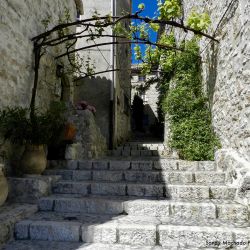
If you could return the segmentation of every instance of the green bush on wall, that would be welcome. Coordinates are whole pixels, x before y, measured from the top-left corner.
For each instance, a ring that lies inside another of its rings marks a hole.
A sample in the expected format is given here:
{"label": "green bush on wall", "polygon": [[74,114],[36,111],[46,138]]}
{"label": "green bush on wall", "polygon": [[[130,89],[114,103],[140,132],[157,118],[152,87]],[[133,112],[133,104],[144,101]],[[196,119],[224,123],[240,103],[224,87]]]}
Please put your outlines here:
{"label": "green bush on wall", "polygon": [[219,141],[212,129],[212,125],[211,116],[208,104],[208,100],[202,90],[201,71],[201,61],[199,55],[199,48],[195,39],[186,42],[181,46],[186,50],[183,52],[178,52],[165,59],[171,61],[171,77],[166,78],[165,86],[170,86],[161,101],[161,106],[164,112],[169,115],[170,129],[170,147],[177,149],[181,158],[188,160],[213,160],[214,156],[214,150],[220,146]]}

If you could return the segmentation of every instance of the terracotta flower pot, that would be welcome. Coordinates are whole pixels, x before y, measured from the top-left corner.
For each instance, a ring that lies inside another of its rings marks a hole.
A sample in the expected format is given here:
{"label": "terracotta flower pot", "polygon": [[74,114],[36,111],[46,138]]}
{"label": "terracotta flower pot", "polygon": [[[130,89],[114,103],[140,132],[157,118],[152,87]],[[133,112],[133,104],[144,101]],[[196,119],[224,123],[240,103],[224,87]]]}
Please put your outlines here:
{"label": "terracotta flower pot", "polygon": [[76,128],[74,124],[70,123],[69,123],[65,125],[64,140],[67,141],[71,141],[75,138],[76,134]]}
{"label": "terracotta flower pot", "polygon": [[25,150],[22,157],[21,162],[21,169],[22,173],[27,174],[41,174],[45,169],[47,164],[47,160],[45,152],[44,147],[43,145],[26,145]]}
{"label": "terracotta flower pot", "polygon": [[0,206],[3,205],[7,198],[8,194],[8,185],[7,180],[4,175],[3,171],[3,167],[4,166],[0,165]]}

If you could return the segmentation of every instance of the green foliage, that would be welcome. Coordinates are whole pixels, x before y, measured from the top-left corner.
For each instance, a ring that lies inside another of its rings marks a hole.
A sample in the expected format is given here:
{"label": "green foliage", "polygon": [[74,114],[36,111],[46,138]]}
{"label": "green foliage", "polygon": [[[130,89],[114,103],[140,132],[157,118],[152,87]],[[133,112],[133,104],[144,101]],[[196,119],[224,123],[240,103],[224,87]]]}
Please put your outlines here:
{"label": "green foliage", "polygon": [[172,73],[169,78],[166,78],[166,82],[164,85],[167,90],[161,101],[161,105],[165,113],[169,114],[170,128],[171,132],[170,139],[170,146],[178,150],[181,158],[188,160],[212,160],[214,157],[214,152],[215,148],[220,146],[219,142],[212,129],[211,124],[211,117],[208,105],[208,101],[202,90],[201,74],[200,67],[199,48],[195,39],[191,40],[181,45],[186,51],[176,53],[175,57],[165,58],[165,61],[170,60],[170,62],[165,62],[166,65],[171,65],[168,69],[172,68]]}
{"label": "green foliage", "polygon": [[142,10],[145,9],[145,5],[146,4],[142,3],[138,5],[138,9]]}
{"label": "green foliage", "polygon": [[58,102],[53,102],[48,110],[44,113],[36,111],[32,120],[29,115],[30,111],[29,109],[18,107],[11,108],[9,107],[4,110],[0,110],[0,132],[4,139],[9,141],[15,144],[26,144],[26,143],[38,145],[51,143],[59,134],[64,125],[65,121],[64,115],[65,107],[64,103]]}
{"label": "green foliage", "polygon": [[211,24],[210,15],[209,17],[208,13],[197,13],[194,9],[190,14],[187,20],[187,24],[189,27],[199,31],[206,31]]}
{"label": "green foliage", "polygon": [[158,10],[160,14],[158,19],[163,20],[169,20],[173,18],[177,18],[181,16],[181,6],[179,0],[162,0],[164,1],[158,0]]}

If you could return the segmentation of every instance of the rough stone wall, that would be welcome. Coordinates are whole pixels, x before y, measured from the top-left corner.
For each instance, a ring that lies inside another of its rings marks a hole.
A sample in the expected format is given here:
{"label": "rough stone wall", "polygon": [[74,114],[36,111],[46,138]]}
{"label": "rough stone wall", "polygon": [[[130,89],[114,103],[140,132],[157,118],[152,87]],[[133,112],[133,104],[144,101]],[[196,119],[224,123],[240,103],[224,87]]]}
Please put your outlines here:
{"label": "rough stone wall", "polygon": [[[227,167],[236,180],[240,180],[250,168],[250,70],[250,20],[249,16],[250,10],[250,2],[246,0],[224,0],[220,1],[206,0],[200,0],[198,1],[193,0],[189,1],[184,1],[186,12],[193,7],[198,7],[201,11],[205,10],[210,14],[212,22],[212,27],[209,34],[217,28],[216,37],[220,43],[209,43],[209,40],[203,38],[200,43],[201,47],[203,65],[203,78],[210,101],[214,128],[222,143],[222,149],[217,152],[216,159],[220,166],[227,165]],[[222,21],[220,20],[231,2],[231,6]],[[230,183],[236,183],[231,180]],[[238,171],[238,175],[234,174]]]}
{"label": "rough stone wall", "polygon": [[88,110],[76,111],[74,110],[69,117],[68,121],[73,123],[77,127],[77,132],[75,140],[73,144],[69,144],[67,145],[65,158],[68,160],[91,159],[100,157],[105,155],[107,149],[107,145],[105,137],[102,134],[99,127],[96,124],[95,117],[92,112]]}
{"label": "rough stone wall", "polygon": [[[76,17],[76,6],[74,0],[48,0],[40,1],[27,0],[23,1],[13,0],[5,0],[0,2],[0,12],[1,16],[0,23],[1,40],[0,47],[0,53],[1,57],[0,66],[0,91],[1,95],[0,102],[0,108],[7,106],[16,106],[14,105],[28,106],[30,102],[32,88],[34,76],[33,70],[34,66],[33,44],[31,38],[45,31],[42,20],[47,19],[51,15],[51,22],[49,28],[58,23],[59,17],[64,15],[65,8],[69,9],[73,21]],[[52,55],[57,51],[51,49],[47,55],[42,58],[40,70],[40,79],[38,89],[38,104],[44,107],[50,99],[60,96],[60,79],[57,78],[55,72],[56,66]]]}

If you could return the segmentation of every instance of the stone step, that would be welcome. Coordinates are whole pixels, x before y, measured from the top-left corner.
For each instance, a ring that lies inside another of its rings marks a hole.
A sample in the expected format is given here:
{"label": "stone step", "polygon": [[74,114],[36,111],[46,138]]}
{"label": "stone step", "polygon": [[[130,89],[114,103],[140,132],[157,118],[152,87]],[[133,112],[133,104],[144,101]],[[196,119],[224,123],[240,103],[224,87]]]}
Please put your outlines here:
{"label": "stone step", "polygon": [[122,215],[115,217],[83,214],[83,215],[68,213],[70,214],[54,213],[40,213],[33,216],[28,220],[23,221],[17,224],[15,228],[15,235],[17,240],[30,240],[59,241],[66,241],[77,242],[82,241],[88,243],[101,243],[110,244],[115,243],[131,245],[152,246],[160,245],[164,246],[183,247],[196,247],[205,248],[209,242],[221,241],[220,242],[244,241],[248,243],[250,235],[250,227],[237,227],[237,225],[229,225],[213,221],[184,221],[171,221],[165,222],[156,218],[147,216],[148,217],[130,216]]}
{"label": "stone step", "polygon": [[179,160],[173,159],[167,159],[145,160],[116,160],[104,159],[102,160],[84,160],[78,161],[74,160],[54,161],[49,161],[49,168],[55,168],[77,170],[126,170],[130,169],[143,171],[150,170],[177,171],[216,171],[216,167],[215,162],[211,161],[199,161],[201,162]]}
{"label": "stone step", "polygon": [[151,216],[163,218],[190,219],[219,219],[223,221],[246,222],[249,220],[247,207],[234,202],[218,201],[214,201],[212,202],[208,200],[201,202],[180,201],[166,200],[157,200],[139,199],[136,197],[128,197],[127,199],[123,197],[111,197],[93,196],[87,197],[60,195],[53,195],[53,196],[42,198],[39,202],[39,209],[42,211],[51,211],[69,213],[78,213],[101,214],[109,214],[113,215],[124,214],[139,216]]}
{"label": "stone step", "polygon": [[46,170],[45,175],[61,175],[64,180],[84,181],[86,180],[103,181],[116,182],[123,181],[127,181],[144,183],[162,183],[160,182],[171,184],[183,184],[194,183],[216,185],[225,183],[225,173],[221,172],[209,171],[200,171],[194,172],[184,171],[171,171],[149,170],[144,171],[128,170],[72,170],[56,169],[51,170]]}
{"label": "stone step", "polygon": [[12,238],[14,234],[14,225],[18,222],[28,217],[38,211],[38,206],[36,205],[26,204],[12,203],[14,204],[6,203],[0,207],[0,249],[2,249],[2,245]]}
{"label": "stone step", "polygon": [[171,156],[171,152],[170,152],[166,150],[148,149],[116,149],[111,151],[111,155],[116,156],[122,156],[126,157],[131,156],[140,156],[144,157],[161,156]]}
{"label": "stone step", "polygon": [[144,144],[146,145],[128,145],[120,146],[115,149],[120,150],[126,150],[124,151],[129,150],[168,150],[170,149],[166,146],[162,144],[157,144],[153,145],[149,144],[150,145]]}
{"label": "stone step", "polygon": [[4,246],[2,250],[43,250],[45,249],[52,250],[104,250],[177,250],[177,248],[172,248],[173,247],[168,248],[164,247],[164,249],[162,247],[158,246],[134,246],[122,244],[115,244],[93,243],[72,242],[52,241],[49,242],[47,241],[27,240],[20,240],[18,241],[13,241]]}
{"label": "stone step", "polygon": [[204,249],[208,247],[224,249],[249,249],[250,235],[250,227],[241,229],[237,228],[232,229],[225,227],[189,226],[167,225],[159,225],[158,231],[159,235],[159,244],[164,247],[172,247],[193,248]]}
{"label": "stone step", "polygon": [[184,198],[182,199],[195,199],[199,200],[208,199],[226,199],[233,200],[237,189],[225,186],[210,186],[190,184],[188,185],[180,185],[152,184],[125,182],[114,182],[88,181],[83,181],[79,182],[73,181],[58,181],[53,187],[53,192],[56,193],[76,194],[87,195],[91,194],[98,195],[113,195],[126,196],[149,197],[166,197],[174,199]]}

